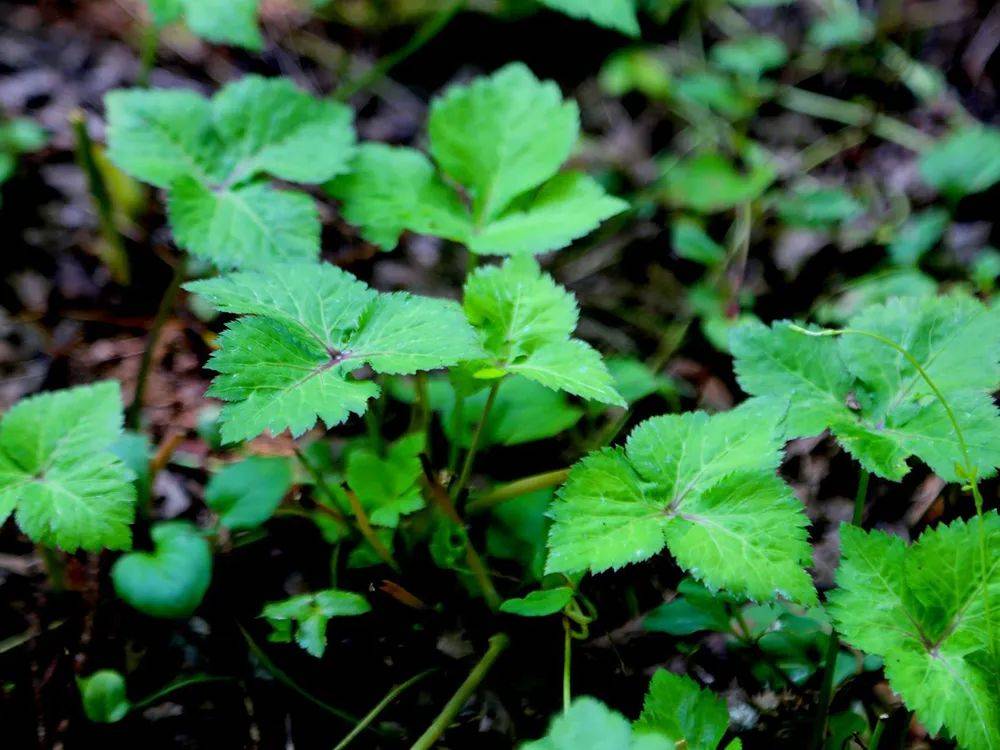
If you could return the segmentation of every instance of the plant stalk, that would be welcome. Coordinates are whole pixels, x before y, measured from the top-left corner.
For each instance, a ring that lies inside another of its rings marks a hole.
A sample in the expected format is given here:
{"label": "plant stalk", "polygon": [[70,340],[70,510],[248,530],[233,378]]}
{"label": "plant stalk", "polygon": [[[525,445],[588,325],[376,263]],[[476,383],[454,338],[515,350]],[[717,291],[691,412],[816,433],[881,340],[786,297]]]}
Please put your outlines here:
{"label": "plant stalk", "polygon": [[334,748],[333,750],[343,750],[362,732],[367,728],[388,705],[404,692],[437,670],[429,669],[415,675],[399,685],[395,686],[382,698]]}
{"label": "plant stalk", "polygon": [[155,23],[149,23],[144,30],[140,53],[140,69],[136,81],[137,87],[144,88],[148,87],[151,72],[155,64],[159,44],[160,34],[159,29]]}
{"label": "plant stalk", "polygon": [[470,444],[466,454],[461,471],[456,481],[450,489],[452,499],[457,498],[465,487],[470,477],[474,461],[482,435],[483,431],[495,402],[501,381],[498,379],[492,384],[482,414],[475,428],[470,440]]}
{"label": "plant stalk", "polygon": [[541,489],[557,486],[563,484],[571,471],[568,467],[556,470],[533,475],[502,485],[479,495],[469,502],[465,507],[465,512],[470,515],[480,514],[502,503]]}
{"label": "plant stalk", "polygon": [[101,256],[116,282],[128,285],[130,277],[128,257],[123,240],[119,232],[115,221],[113,201],[105,179],[99,168],[95,154],[95,147],[88,131],[85,116],[82,110],[76,109],[69,116],[75,139],[75,156],[77,164],[86,176],[89,190],[98,216],[99,229],[105,246]]}
{"label": "plant stalk", "polygon": [[380,558],[396,572],[400,572],[400,567],[389,551],[378,537],[356,493],[347,488],[346,494],[359,529],[362,535],[374,549]]}
{"label": "plant stalk", "polygon": [[419,28],[405,45],[394,52],[384,56],[368,70],[356,78],[345,82],[338,87],[333,94],[334,98],[343,101],[380,80],[394,68],[415,53],[432,40],[442,31],[465,4],[464,0],[456,0],[442,8]]}
{"label": "plant stalk", "polygon": [[425,732],[419,737],[409,750],[429,750],[444,733],[487,674],[497,659],[509,644],[509,637],[502,632],[490,637],[488,649]]}
{"label": "plant stalk", "polygon": [[571,702],[571,668],[572,646],[572,635],[570,621],[565,618],[563,619],[564,632],[563,668],[562,689],[563,712],[568,713]]}
{"label": "plant stalk", "polygon": [[[833,684],[835,675],[837,658],[840,648],[840,641],[832,625],[824,661],[824,670],[816,717],[813,726],[813,732],[810,746],[810,750],[821,750],[825,739],[831,701],[833,696]],[[860,473],[851,524],[858,527],[862,526],[865,504],[867,497],[870,475],[869,471],[863,470]]]}
{"label": "plant stalk", "polygon": [[185,277],[188,259],[183,254],[176,259],[171,280],[160,301],[159,306],[149,331],[145,348],[142,356],[133,399],[125,414],[125,424],[128,429],[139,430],[144,395],[152,365],[154,353],[164,326],[172,311],[178,294]]}

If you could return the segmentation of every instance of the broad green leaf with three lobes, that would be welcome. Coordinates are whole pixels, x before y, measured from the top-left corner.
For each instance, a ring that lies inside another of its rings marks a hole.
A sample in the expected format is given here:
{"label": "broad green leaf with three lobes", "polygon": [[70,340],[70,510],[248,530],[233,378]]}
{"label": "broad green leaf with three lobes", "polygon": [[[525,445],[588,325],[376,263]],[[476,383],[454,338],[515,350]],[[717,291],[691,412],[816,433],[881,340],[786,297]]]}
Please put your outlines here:
{"label": "broad green leaf with three lobes", "polygon": [[512,257],[500,265],[479,268],[468,277],[464,289],[463,306],[468,320],[477,331],[488,359],[478,364],[481,369],[491,369],[520,375],[551,389],[564,391],[584,398],[624,407],[626,403],[614,388],[613,380],[597,351],[583,341],[572,338],[578,319],[578,308],[574,296],[544,273],[532,257]]}
{"label": "broad green leaf with three lobes", "polygon": [[346,480],[349,487],[356,495],[362,507],[366,510],[372,524],[395,529],[401,517],[422,509],[425,505],[419,481],[423,474],[419,456],[424,449],[425,437],[421,432],[405,436],[389,446],[383,455],[366,446],[349,452],[346,461]]}
{"label": "broad green leaf with three lobes", "polygon": [[267,429],[276,434],[288,428],[295,437],[310,429],[319,418],[330,428],[367,409],[367,401],[380,393],[374,381],[353,379],[350,374],[366,365],[379,374],[408,374],[447,366],[483,356],[474,333],[456,302],[397,293],[378,293],[351,275],[329,264],[291,263],[265,271],[246,271],[187,284],[187,289],[201,295],[222,312],[240,315],[219,337],[220,349],[211,356],[208,367],[218,373],[207,394],[229,402],[222,410],[222,437],[227,443],[256,437]]}
{"label": "broad green leaf with three lobes", "polygon": [[599,572],[647,559],[667,547],[680,565],[709,586],[760,601],[778,595],[807,604],[817,600],[810,577],[804,569],[812,559],[805,528],[809,522],[790,487],[776,475],[783,443],[778,430],[778,409],[750,404],[711,417],[702,412],[657,417],[640,424],[629,437],[625,449],[613,448],[591,453],[573,467],[550,512],[554,521],[549,538],[548,573]]}
{"label": "broad green leaf with three lobes", "polygon": [[282,601],[269,603],[263,609],[260,616],[270,624],[273,630],[268,639],[273,642],[288,643],[293,641],[314,657],[320,658],[325,651],[327,643],[326,629],[329,622],[333,617],[362,615],[370,611],[371,607],[365,598],[353,592],[334,589],[294,596]]}
{"label": "broad green leaf with three lobes", "polygon": [[320,222],[316,204],[306,193],[272,187],[268,177],[304,184],[322,183],[346,170],[355,147],[351,111],[343,105],[314,98],[286,80],[248,76],[223,88],[210,101],[189,90],[125,90],[112,92],[105,98],[108,115],[108,155],[115,165],[133,177],[166,190],[170,225],[179,246],[222,267],[255,267],[282,260],[310,260],[319,254]]}
{"label": "broad green leaf with three lobes", "polygon": [[636,0],[539,0],[545,5],[552,9],[578,19],[587,20],[597,25],[616,30],[630,37],[637,37],[641,34],[636,12],[637,6]]}
{"label": "broad green leaf with three lobes", "polygon": [[723,736],[728,728],[729,718],[725,700],[708,690],[700,688],[692,679],[661,669],[656,672],[651,680],[640,717],[635,724],[636,731],[656,733],[667,738],[677,747],[684,747],[690,750],[717,750]]}
{"label": "broad green leaf with three lobes", "polygon": [[104,549],[129,549],[132,540],[130,527],[134,517],[136,493],[132,473],[111,449],[122,433],[122,405],[118,383],[106,381],[97,384],[37,395],[24,399],[8,411],[0,423],[0,524],[13,512],[22,531],[35,542],[73,552],[80,548],[95,552]]}
{"label": "broad green leaf with three lobes", "polygon": [[[731,340],[738,380],[745,391],[755,396],[791,398],[791,405],[785,424],[786,438],[815,435],[829,427],[840,442],[866,469],[888,479],[899,480],[909,471],[907,460],[915,455],[947,481],[961,481],[957,465],[965,463],[956,434],[942,405],[915,368],[894,348],[867,336],[811,337],[794,330],[787,321],[768,326],[753,324],[734,330]],[[972,465],[980,477],[991,476],[1000,462],[1000,417],[990,395],[1000,383],[1000,309],[989,310],[973,298],[956,295],[942,297],[902,298],[866,308],[850,319],[847,328],[877,334],[905,348],[921,365],[946,398],[964,435]]]}
{"label": "broad green leaf with three lobes", "polygon": [[210,42],[230,44],[259,52],[263,47],[263,38],[257,24],[261,0],[146,0],[156,26],[165,26],[182,18],[191,30],[199,36]]}
{"label": "broad green leaf with three lobes", "polygon": [[666,738],[657,734],[635,731],[626,718],[594,698],[585,696],[575,699],[568,709],[553,719],[545,737],[521,745],[520,750],[578,750],[585,748],[604,750],[674,750],[675,745]]}
{"label": "broad green leaf with three lobes", "polygon": [[593,179],[579,172],[558,172],[574,148],[579,136],[579,115],[575,102],[564,102],[556,83],[539,81],[524,64],[514,63],[467,85],[454,86],[432,103],[428,125],[431,160],[415,149],[369,144],[361,146],[349,172],[328,184],[328,191],[343,203],[344,218],[360,227],[363,237],[385,249],[393,249],[404,230],[457,241],[478,254],[532,254],[558,249],[595,229],[603,220],[626,209],[626,202],[607,195]]}
{"label": "broad green leaf with three lobes", "polygon": [[[837,573],[837,589],[830,595],[830,610],[846,643],[883,658],[889,683],[932,735],[944,730],[969,750],[997,750],[1000,746],[1000,533],[1000,516],[988,511],[983,520],[957,521],[925,532],[914,545],[907,546],[902,539],[878,531],[866,532],[846,525],[841,527],[842,560]],[[982,568],[981,535],[985,538],[987,569]],[[987,610],[984,591],[991,602]]]}

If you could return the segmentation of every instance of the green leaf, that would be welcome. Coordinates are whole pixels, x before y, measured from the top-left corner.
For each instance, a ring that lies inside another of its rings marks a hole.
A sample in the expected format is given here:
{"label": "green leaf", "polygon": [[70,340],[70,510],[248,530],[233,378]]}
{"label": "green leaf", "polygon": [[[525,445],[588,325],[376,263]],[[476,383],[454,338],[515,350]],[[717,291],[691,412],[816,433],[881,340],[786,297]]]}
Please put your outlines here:
{"label": "green leaf", "polygon": [[467,85],[453,86],[432,104],[428,125],[432,155],[444,173],[467,188],[471,196],[473,215],[482,222],[494,219],[516,197],[552,178],[570,154],[579,136],[579,113],[575,102],[564,102],[555,82],[539,82],[524,64],[512,63],[488,77],[479,78]]}
{"label": "green leaf", "polygon": [[185,288],[204,296],[221,311],[242,315],[219,338],[220,347],[207,365],[218,373],[208,394],[229,402],[222,410],[222,434],[226,443],[252,438],[267,429],[276,434],[288,428],[296,437],[321,420],[330,428],[346,420],[350,413],[364,414],[368,399],[377,396],[380,388],[373,382],[354,379],[351,374],[366,364],[378,373],[407,374],[456,364],[482,355],[474,333],[454,301],[417,297],[405,293],[379,294],[349,274],[329,264],[285,264],[278,272],[246,271],[211,280],[190,283]]}
{"label": "green leaf", "polygon": [[[1000,621],[995,604],[1000,593],[1000,517],[991,511],[982,520],[958,521],[925,532],[915,544],[907,547],[903,540],[877,531],[866,533],[854,527],[841,526],[842,559],[837,575],[838,589],[831,594],[829,607],[843,638],[851,645],[884,658],[886,675],[891,685],[932,735],[945,730],[964,748],[990,750],[1000,747],[1000,660],[997,655]],[[984,541],[988,567],[983,569],[981,553]],[[984,593],[995,603],[986,611]]]}
{"label": "green leaf", "polygon": [[535,254],[566,246],[596,229],[602,221],[625,210],[628,204],[620,199],[607,195],[598,183],[584,174],[573,172],[564,172],[554,176],[540,187],[536,193],[517,199],[504,213],[470,236],[467,244],[470,250],[478,254]]}
{"label": "green leaf", "polygon": [[630,48],[614,52],[602,66],[598,79],[601,86],[609,96],[620,97],[637,90],[651,100],[665,99],[671,91],[672,81],[669,65],[662,60],[649,49],[637,48]]}
{"label": "green leaf", "polygon": [[175,239],[179,246],[222,267],[251,267],[284,259],[305,261],[315,258],[320,241],[321,226],[318,211],[312,199],[303,193],[276,189],[262,182],[226,190],[213,189],[193,178],[184,176],[174,182],[168,198],[168,215]]}
{"label": "green leaf", "polygon": [[673,746],[666,738],[653,734],[634,732],[627,719],[592,697],[581,697],[574,700],[567,710],[553,719],[545,738],[522,744],[520,750],[579,750],[584,747],[599,750],[673,750]]}
{"label": "green leaf", "polygon": [[425,438],[424,434],[412,434],[404,437],[389,446],[384,457],[369,447],[357,448],[349,453],[346,464],[346,479],[349,486],[356,494],[362,506],[367,512],[371,521],[374,525],[394,528],[398,525],[400,516],[412,513],[426,506],[421,492],[420,479],[423,474],[419,456],[424,448]]}
{"label": "green leaf", "polygon": [[708,690],[703,690],[690,678],[660,669],[654,674],[644,701],[642,712],[634,727],[637,732],[654,732],[678,746],[682,746],[692,750],[716,750],[728,728],[729,718],[725,701]]}
{"label": "green leaf", "polygon": [[670,377],[653,372],[647,365],[640,361],[631,357],[621,356],[613,356],[606,359],[605,363],[614,380],[615,386],[626,402],[630,405],[653,394],[658,394],[668,397],[676,395],[678,387]]}
{"label": "green leaf", "polygon": [[539,0],[545,5],[552,9],[578,19],[587,20],[597,25],[616,30],[630,37],[638,37],[640,33],[635,0]]}
{"label": "green leaf", "polygon": [[115,670],[105,669],[96,672],[86,677],[78,678],[77,682],[85,715],[91,721],[99,723],[118,723],[132,710],[132,705],[127,697],[125,678]]}
{"label": "green leaf", "polygon": [[985,191],[1000,180],[1000,129],[986,126],[973,126],[956,131],[922,153],[919,162],[920,173],[929,184],[951,199],[957,199],[967,195]]}
{"label": "green leaf", "polygon": [[[770,330],[762,326],[745,327],[734,333],[732,341],[738,379],[745,390],[753,395],[791,397],[792,404],[786,424],[786,438],[817,434],[827,427],[867,470],[897,481],[908,472],[907,459],[914,454],[947,481],[962,481],[956,466],[965,462],[957,436],[940,401],[907,359],[886,344],[865,335],[843,335],[837,340],[799,335],[785,323],[776,323]],[[1000,384],[1000,334],[995,311],[988,310],[973,298],[958,296],[896,299],[864,310],[851,320],[848,328],[881,336],[905,348],[918,361],[946,398],[965,436],[972,467],[981,477],[992,475],[1000,462],[1000,418],[989,394]]]}
{"label": "green leaf", "polygon": [[788,60],[788,52],[784,43],[777,37],[770,35],[751,35],[745,37],[719,42],[712,47],[709,57],[711,62],[722,69],[755,78],[759,77],[768,71],[782,66]]}
{"label": "green leaf", "polygon": [[602,571],[645,560],[667,546],[682,566],[713,589],[720,588],[758,600],[779,595],[809,604],[816,599],[812,584],[804,568],[812,557],[805,530],[807,520],[791,489],[775,476],[782,445],[777,429],[777,410],[759,409],[752,404],[711,418],[702,412],[648,419],[631,433],[625,449],[615,448],[592,453],[573,467],[550,512],[554,521],[549,538],[548,572]]}
{"label": "green leaf", "polygon": [[369,612],[371,608],[365,598],[356,593],[335,589],[327,589],[318,592],[299,595],[265,605],[260,616],[268,621],[274,631],[268,636],[271,642],[289,643],[293,640],[308,653],[318,658],[325,652],[327,641],[326,631],[329,620],[335,617],[360,615]]}
{"label": "green leaf", "polygon": [[36,543],[58,547],[70,553],[80,548],[90,551],[130,548],[132,539],[130,526],[134,518],[136,494],[132,473],[112,450],[122,431],[122,406],[118,383],[105,381],[89,386],[79,387],[33,396],[22,400],[7,412],[0,423],[0,524],[13,511],[22,531]]}
{"label": "green leaf", "polygon": [[526,617],[541,617],[561,612],[573,597],[573,590],[564,586],[556,588],[532,591],[523,598],[508,599],[501,604],[500,611]]}
{"label": "green leaf", "polygon": [[327,185],[328,192],[343,202],[342,213],[347,221],[361,227],[362,237],[385,249],[393,249],[404,231],[436,236],[462,243],[467,243],[472,232],[472,219],[456,192],[442,180],[429,160],[417,150],[367,142],[359,148],[350,171]]}
{"label": "green leaf", "polygon": [[205,503],[219,515],[221,524],[233,530],[250,529],[261,525],[273,515],[292,485],[292,468],[289,459],[281,457],[265,457],[255,456],[228,465],[212,476],[205,488]]}
{"label": "green leaf", "polygon": [[551,490],[545,489],[510,500],[492,508],[490,521],[487,531],[487,551],[491,557],[518,561],[525,569],[524,582],[540,580],[544,576],[545,546],[549,523],[546,513],[553,494]]}
{"label": "green leaf", "polygon": [[760,196],[776,177],[775,169],[769,161],[760,156],[745,173],[718,152],[703,152],[679,161],[672,161],[665,166],[661,182],[667,201],[676,206],[687,207],[702,213],[712,213],[725,210]]}
{"label": "green leaf", "polygon": [[733,602],[732,598],[724,594],[713,592],[691,579],[684,578],[678,586],[676,598],[659,606],[647,614],[643,619],[643,629],[653,632],[663,632],[673,635],[681,636],[703,631],[725,632],[729,630],[730,615],[726,605]]}
{"label": "green leaf", "polygon": [[147,0],[155,22],[161,26],[172,23],[182,16],[192,31],[207,41],[235,45],[254,51],[260,51],[265,44],[257,24],[260,0]]}
{"label": "green leaf", "polygon": [[122,556],[114,565],[111,573],[116,593],[131,606],[149,616],[159,618],[184,618],[190,616],[200,604],[211,582],[212,568],[212,553],[210,544],[193,525],[185,521],[169,521],[155,524],[151,530],[154,552],[133,552]]}
{"label": "green leaf", "polygon": [[850,281],[834,299],[819,306],[816,310],[816,320],[825,323],[844,323],[860,310],[868,306],[883,303],[894,297],[925,297],[934,295],[937,290],[937,282],[931,277],[918,270],[910,268],[900,268],[874,273]]}
{"label": "green leaf", "polygon": [[777,202],[777,212],[782,221],[791,226],[818,229],[827,227],[851,220],[863,212],[863,206],[845,190],[838,188],[801,188],[782,195]]}
{"label": "green leaf", "polygon": [[951,220],[949,212],[941,208],[931,208],[914,215],[904,223],[888,247],[888,252],[891,259],[896,265],[917,265],[924,254],[933,248],[941,239]]}
{"label": "green leaf", "polygon": [[222,267],[251,267],[285,259],[313,259],[319,254],[320,218],[313,200],[304,193],[272,188],[269,177],[300,183],[322,183],[346,171],[356,146],[350,110],[338,103],[309,96],[287,80],[247,76],[222,88],[210,101],[191,91],[135,89],[111,92],[107,97],[109,159],[127,174],[167,190],[169,218],[178,245]]}
{"label": "green leaf", "polygon": [[598,352],[582,341],[571,338],[579,318],[575,298],[540,269],[532,258],[515,257],[498,266],[482,267],[469,276],[465,284],[463,304],[468,319],[479,334],[483,347],[490,358],[484,366],[519,374],[553,390],[561,390],[581,397],[615,405],[625,406]]}
{"label": "green leaf", "polygon": [[625,201],[606,195],[598,184],[584,174],[558,172],[579,139],[579,116],[575,102],[564,102],[555,83],[538,81],[525,66],[516,62],[467,85],[454,86],[432,103],[428,129],[433,164],[416,150],[372,144],[361,147],[351,173],[327,184],[328,191],[343,203],[344,217],[360,227],[364,238],[386,249],[393,249],[403,231],[433,235],[464,244],[473,252],[484,254],[531,254],[557,249],[592,231],[601,221],[626,209]]}
{"label": "green leaf", "polygon": [[724,259],[726,253],[725,248],[713,240],[704,229],[700,223],[690,217],[681,217],[671,224],[671,243],[677,255],[688,260],[707,266],[712,266]]}
{"label": "green leaf", "polygon": [[855,0],[842,0],[841,2],[826,5],[826,17],[813,22],[808,30],[807,39],[810,44],[823,50],[864,44],[873,38],[875,31],[874,22],[859,11]]}
{"label": "green leaf", "polygon": [[289,80],[248,76],[224,87],[211,101],[215,128],[227,148],[227,157],[234,162],[229,180],[235,181],[266,173],[285,181],[312,184],[321,183],[347,171],[355,143],[351,109],[328,99],[315,98],[300,89]]}

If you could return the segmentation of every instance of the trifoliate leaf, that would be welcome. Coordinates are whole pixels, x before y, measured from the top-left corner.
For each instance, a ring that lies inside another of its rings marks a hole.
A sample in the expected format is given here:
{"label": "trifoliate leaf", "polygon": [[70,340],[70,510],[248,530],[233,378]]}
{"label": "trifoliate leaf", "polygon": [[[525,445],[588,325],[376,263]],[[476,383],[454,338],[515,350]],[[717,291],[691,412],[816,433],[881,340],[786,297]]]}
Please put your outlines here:
{"label": "trifoliate leaf", "polygon": [[[361,227],[362,236],[388,250],[394,247],[403,231],[434,235],[461,243],[480,254],[532,254],[557,249],[595,229],[601,221],[627,208],[623,201],[609,196],[588,176],[571,172],[557,174],[580,136],[577,105],[564,101],[555,83],[538,81],[524,65],[514,63],[464,86],[454,86],[432,104],[428,127],[430,150],[437,168],[418,151],[372,144],[361,147],[351,173],[329,183],[328,190],[343,203],[344,217]],[[462,186],[461,194],[452,183]]]}
{"label": "trifoliate leaf", "polygon": [[558,588],[533,591],[521,598],[509,599],[503,602],[500,607],[500,611],[526,617],[542,617],[561,612],[573,597],[573,590],[568,587],[563,586]]}
{"label": "trifoliate leaf", "polygon": [[184,618],[192,614],[200,604],[211,582],[212,568],[212,553],[210,544],[193,525],[185,521],[169,521],[155,524],[150,532],[155,550],[151,552],[131,552],[121,557],[112,568],[112,578],[116,593],[132,607],[152,617],[161,618]]}
{"label": "trifoliate leaf", "polygon": [[122,720],[132,710],[132,703],[127,699],[125,678],[118,671],[107,669],[98,671],[86,677],[78,678],[77,682],[85,715],[91,721],[99,723],[115,723]]}
{"label": "trifoliate leaf", "polygon": [[272,516],[291,487],[293,478],[290,461],[286,458],[255,456],[229,465],[212,476],[205,488],[205,502],[214,511],[219,514],[222,525],[235,530],[254,528],[262,524]]}
{"label": "trifoliate leaf", "polygon": [[640,33],[639,25],[636,13],[637,9],[635,0],[540,0],[544,5],[578,19],[588,20],[597,25],[616,30],[630,37],[638,37]]}
{"label": "trifoliate leaf", "polygon": [[[732,339],[737,375],[742,387],[753,395],[790,397],[792,403],[786,423],[787,438],[817,434],[828,426],[841,443],[870,471],[896,481],[908,472],[907,459],[914,454],[949,482],[963,479],[955,467],[965,464],[965,457],[944,406],[911,363],[889,345],[868,335],[844,334],[839,339],[812,337],[796,332],[786,323],[777,323],[771,328],[750,325],[735,332]],[[1000,334],[995,311],[989,311],[973,298],[956,296],[898,299],[864,310],[850,320],[849,329],[883,337],[907,350],[918,362],[948,402],[963,433],[973,469],[981,476],[990,476],[1000,464],[1000,417],[990,395],[1000,382]]]}
{"label": "trifoliate leaf", "polygon": [[669,740],[656,734],[634,732],[627,719],[592,697],[582,697],[574,700],[568,709],[553,719],[545,738],[522,744],[520,750],[579,750],[583,748],[599,748],[603,750],[673,750],[674,746]]}
{"label": "trifoliate leaf", "polygon": [[260,51],[263,47],[263,38],[257,24],[260,0],[147,0],[155,22],[161,26],[175,22],[182,16],[192,31],[207,41],[235,45],[254,51]]}
{"label": "trifoliate leaf", "polygon": [[327,642],[326,629],[331,618],[343,616],[354,616],[368,613],[371,608],[365,598],[356,593],[334,589],[328,589],[312,593],[297,595],[282,601],[269,603],[263,609],[260,616],[268,621],[274,631],[268,636],[271,642],[289,643],[293,640],[310,654],[318,658],[325,652]]}
{"label": "trifoliate leaf", "polygon": [[400,516],[412,513],[425,507],[419,481],[423,474],[419,456],[424,447],[425,439],[424,434],[411,434],[389,445],[383,457],[369,447],[356,448],[348,455],[346,463],[346,478],[348,485],[366,511],[372,524],[393,528],[398,525]]}
{"label": "trifoliate leaf", "polygon": [[598,352],[582,341],[571,338],[578,320],[578,310],[574,297],[540,269],[537,263],[528,256],[508,259],[502,266],[482,267],[469,276],[465,284],[463,304],[467,317],[479,334],[483,347],[490,358],[484,366],[519,374],[554,390],[561,390],[581,397],[615,405],[625,406]]}
{"label": "trifoliate leaf", "polygon": [[919,165],[920,173],[929,184],[951,199],[957,199],[967,195],[985,191],[1000,180],[1000,129],[986,126],[975,126],[956,131],[921,154]]}
{"label": "trifoliate leaf", "polygon": [[131,546],[131,524],[134,517],[136,494],[132,473],[111,449],[122,432],[122,406],[118,383],[108,381],[89,386],[79,387],[28,397],[11,408],[0,422],[0,524],[15,510],[18,526],[36,543],[58,547],[68,552],[77,550],[126,549]]}
{"label": "trifoliate leaf", "polygon": [[[996,603],[1000,595],[1000,517],[992,511],[981,520],[957,521],[925,532],[915,544],[907,547],[903,540],[877,531],[866,533],[854,527],[841,527],[842,560],[836,576],[838,587],[830,596],[830,610],[844,639],[853,646],[883,657],[889,683],[932,735],[945,731],[956,738],[961,748],[990,750],[1000,748],[1000,659],[997,654],[1000,619]],[[982,542],[985,546],[987,569],[983,569]]]}
{"label": "trifoliate leaf", "polygon": [[729,718],[725,700],[709,691],[701,688],[690,678],[659,669],[654,675],[650,683],[641,714],[634,726],[637,733],[654,733],[667,739],[678,747],[685,747],[691,750],[717,750],[724,734],[728,728]]}
{"label": "trifoliate leaf", "polygon": [[756,408],[753,404],[711,418],[703,412],[659,417],[643,422],[629,437],[626,447],[594,452],[575,465],[550,512],[554,520],[549,539],[548,572],[602,571],[645,560],[667,546],[682,566],[708,585],[759,600],[779,595],[807,603],[816,600],[811,581],[804,569],[812,555],[804,532],[808,521],[789,487],[776,476],[782,442],[778,434],[776,410]]}
{"label": "trifoliate leaf", "polygon": [[207,365],[218,373],[208,394],[229,402],[222,411],[222,436],[227,443],[255,437],[265,430],[275,433],[288,429],[296,436],[311,428],[319,418],[329,427],[343,422],[352,413],[363,414],[369,398],[377,396],[380,390],[374,382],[353,379],[350,374],[366,364],[376,371],[388,374],[407,374],[451,365],[482,356],[473,331],[455,302],[413,296],[405,293],[379,294],[342,270],[328,264],[288,264],[267,272],[246,271],[215,279],[190,283],[186,288],[203,295],[220,310],[241,315],[219,338],[220,347]]}
{"label": "trifoliate leaf", "polygon": [[221,89],[211,101],[189,91],[161,90],[127,90],[111,92],[107,97],[109,159],[127,174],[167,190],[169,218],[178,245],[223,267],[253,267],[288,258],[313,259],[319,254],[320,219],[313,200],[303,193],[272,188],[268,177],[303,183],[321,183],[345,172],[355,146],[350,110],[337,103],[314,98],[285,80],[248,76]]}

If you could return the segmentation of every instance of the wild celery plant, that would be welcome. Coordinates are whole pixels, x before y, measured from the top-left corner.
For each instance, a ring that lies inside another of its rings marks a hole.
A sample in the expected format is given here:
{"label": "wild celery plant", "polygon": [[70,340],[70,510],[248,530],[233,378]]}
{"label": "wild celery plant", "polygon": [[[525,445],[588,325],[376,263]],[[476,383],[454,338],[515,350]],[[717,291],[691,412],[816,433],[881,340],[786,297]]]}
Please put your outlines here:
{"label": "wild celery plant", "polygon": [[866,534],[857,527],[843,530],[843,557],[830,607],[839,630],[850,644],[883,657],[890,682],[931,732],[947,731],[965,748],[1000,748],[1000,569],[996,561],[1000,535],[1000,520],[995,511],[985,512],[977,482],[994,474],[1000,463],[1000,415],[991,395],[1000,385],[1000,318],[997,310],[961,294],[942,297],[896,300],[860,311],[843,330],[818,331],[782,321],[771,328],[751,325],[735,332],[732,341],[740,384],[758,400],[778,393],[790,395],[792,406],[783,424],[786,438],[809,435],[828,429],[866,471],[897,482],[909,471],[908,460],[917,456],[945,480],[966,484],[973,494],[976,517],[927,531],[912,547],[879,531]]}
{"label": "wild celery plant", "polygon": [[320,218],[314,200],[302,192],[273,188],[269,177],[292,183],[319,184],[345,172],[355,146],[351,111],[342,104],[309,96],[287,79],[247,76],[224,87],[210,100],[188,90],[138,89],[113,91],[106,96],[109,159],[128,175],[167,191],[168,219],[177,245],[221,268],[248,267],[288,260],[314,260],[320,253]]}

